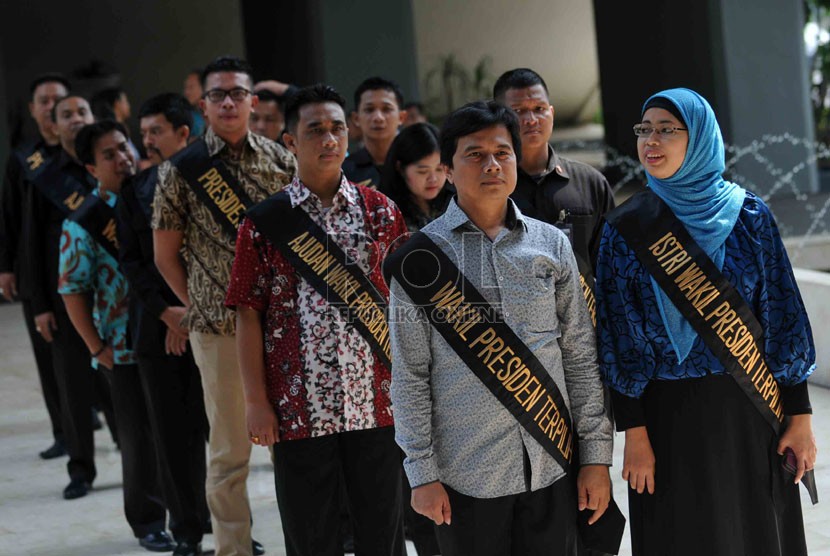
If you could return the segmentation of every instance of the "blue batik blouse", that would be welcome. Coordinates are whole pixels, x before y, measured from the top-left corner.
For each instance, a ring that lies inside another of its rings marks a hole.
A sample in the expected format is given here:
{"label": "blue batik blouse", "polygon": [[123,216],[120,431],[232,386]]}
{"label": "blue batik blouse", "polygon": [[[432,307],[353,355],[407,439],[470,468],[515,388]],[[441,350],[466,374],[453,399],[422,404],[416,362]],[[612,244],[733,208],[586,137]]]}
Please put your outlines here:
{"label": "blue batik blouse", "polygon": [[[660,315],[649,274],[619,233],[606,223],[601,237],[596,272],[597,328],[601,374],[605,383],[617,392],[631,398],[639,398],[650,381],[694,378],[725,372],[723,366],[698,335],[687,358],[679,362]],[[802,383],[814,371],[816,353],[809,321],[785,250],[773,217],[764,202],[751,192],[747,192],[737,222],[725,242],[725,257],[722,272],[748,303],[764,330],[765,361],[780,385],[784,388]]]}

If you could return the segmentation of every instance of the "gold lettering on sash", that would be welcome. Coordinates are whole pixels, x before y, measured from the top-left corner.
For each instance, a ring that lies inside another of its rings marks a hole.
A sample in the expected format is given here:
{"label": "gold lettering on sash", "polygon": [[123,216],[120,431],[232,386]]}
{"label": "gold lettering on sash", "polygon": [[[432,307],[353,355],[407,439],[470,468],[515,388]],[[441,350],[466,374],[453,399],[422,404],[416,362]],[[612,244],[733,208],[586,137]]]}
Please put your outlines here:
{"label": "gold lettering on sash", "polygon": [[116,224],[114,219],[110,219],[102,231],[102,235],[111,243],[115,246],[116,250],[119,246],[117,239],[116,228]]}
{"label": "gold lettering on sash", "polygon": [[328,288],[346,303],[354,315],[365,327],[368,332],[377,343],[388,359],[391,360],[391,341],[385,311],[378,306],[369,292],[364,290],[359,281],[352,277],[347,268],[336,260],[319,240],[308,232],[304,232],[287,242],[288,247],[318,276],[322,278]]}
{"label": "gold lettering on sash", "polygon": [[648,248],[649,253],[654,256],[661,271],[670,276],[679,272],[674,280],[680,291],[704,319],[747,375],[755,389],[780,422],[783,418],[783,409],[781,403],[779,385],[761,357],[760,348],[743,321],[728,301],[722,299],[715,308],[704,314],[706,308],[723,295],[693,260],[672,232],[668,232]]}
{"label": "gold lettering on sash", "polygon": [[467,341],[466,334],[471,328],[482,321],[481,315],[472,305],[467,302],[461,292],[454,286],[452,282],[447,282],[437,293],[433,295],[430,301],[435,303],[435,309],[443,311],[443,316],[449,324],[453,324],[454,329],[458,334],[462,340]]}
{"label": "gold lettering on sash", "polygon": [[70,211],[76,210],[82,204],[85,199],[85,196],[77,192],[73,192],[63,201],[64,205],[68,207]]}
{"label": "gold lettering on sash", "polygon": [[198,178],[207,194],[225,216],[234,226],[238,226],[240,220],[245,210],[245,206],[230,186],[224,179],[216,168],[212,168]]}
{"label": "gold lettering on sash", "polygon": [[40,151],[35,151],[33,154],[26,158],[27,163],[28,161],[30,171],[33,171],[40,167],[45,161],[44,157]]}
{"label": "gold lettering on sash", "polygon": [[[505,390],[511,393],[524,411],[529,414],[542,403],[532,419],[538,428],[554,443],[561,454],[569,461],[572,453],[572,433],[569,426],[552,397],[548,394],[547,390],[531,372],[529,368],[508,344],[492,327],[488,327],[467,345],[470,349],[481,346],[475,355],[495,376]],[[453,284],[448,282],[431,300],[450,299],[452,295]]]}
{"label": "gold lettering on sash", "polygon": [[590,317],[595,328],[596,326],[596,298],[592,288],[585,279],[583,275],[580,272],[579,279]]}

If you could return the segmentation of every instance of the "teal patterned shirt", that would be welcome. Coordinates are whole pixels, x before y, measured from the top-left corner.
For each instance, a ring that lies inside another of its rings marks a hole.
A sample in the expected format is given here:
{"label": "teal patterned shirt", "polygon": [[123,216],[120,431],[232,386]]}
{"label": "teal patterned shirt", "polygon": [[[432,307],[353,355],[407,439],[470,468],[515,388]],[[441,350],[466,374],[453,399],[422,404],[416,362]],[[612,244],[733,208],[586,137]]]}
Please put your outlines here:
{"label": "teal patterned shirt", "polygon": [[[127,336],[128,314],[128,282],[119,269],[117,261],[95,240],[93,236],[76,222],[66,218],[63,223],[63,229],[61,238],[58,294],[92,293],[92,310],[95,326],[102,339],[113,348],[115,365],[135,364],[135,353],[128,347]],[[109,206],[114,207],[117,197],[113,194],[109,194],[105,200]],[[92,194],[102,196],[97,188]],[[93,360],[93,367],[97,367],[97,361]]]}

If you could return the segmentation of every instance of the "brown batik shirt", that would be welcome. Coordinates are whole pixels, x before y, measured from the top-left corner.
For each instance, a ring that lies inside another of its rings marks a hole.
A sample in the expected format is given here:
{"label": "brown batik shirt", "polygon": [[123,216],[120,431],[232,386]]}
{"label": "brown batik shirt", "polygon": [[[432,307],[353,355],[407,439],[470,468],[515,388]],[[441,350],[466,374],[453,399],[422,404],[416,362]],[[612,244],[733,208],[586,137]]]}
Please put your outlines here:
{"label": "brown batik shirt", "polygon": [[[204,205],[171,162],[166,161],[159,167],[158,182],[153,203],[152,229],[180,231],[184,233],[182,254],[187,272],[187,286],[191,305],[183,323],[192,331],[226,336],[235,335],[235,313],[223,305],[230,277],[235,250],[235,238],[228,235],[208,207]],[[247,134],[241,155],[235,155],[211,129],[207,129],[203,139],[211,157],[219,157],[252,201],[259,202],[279,191],[291,181],[296,171],[296,161],[292,154],[276,143],[253,133]]]}

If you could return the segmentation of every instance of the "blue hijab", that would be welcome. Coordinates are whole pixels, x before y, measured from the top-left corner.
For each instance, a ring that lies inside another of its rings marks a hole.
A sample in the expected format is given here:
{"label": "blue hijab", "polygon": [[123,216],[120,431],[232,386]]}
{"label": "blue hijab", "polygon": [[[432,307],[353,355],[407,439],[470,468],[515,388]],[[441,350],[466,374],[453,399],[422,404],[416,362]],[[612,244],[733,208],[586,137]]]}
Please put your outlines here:
{"label": "blue hijab", "polygon": [[[678,171],[669,178],[659,179],[647,174],[648,187],[660,197],[680,220],[693,238],[720,270],[723,266],[725,254],[725,241],[737,221],[745,196],[745,190],[738,185],[723,179],[722,174],[725,169],[725,154],[722,136],[714,113],[708,102],[696,92],[685,88],[676,88],[660,92],[649,98],[643,106],[643,113],[652,99],[661,98],[670,101],[680,113],[687,129],[689,140],[684,160]],[[688,356],[697,335],[689,322],[684,318],[655,281],[651,278],[661,316],[680,363]]]}

